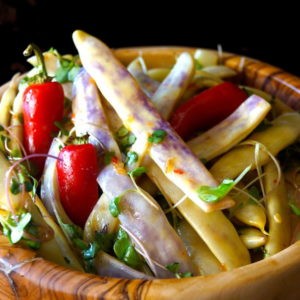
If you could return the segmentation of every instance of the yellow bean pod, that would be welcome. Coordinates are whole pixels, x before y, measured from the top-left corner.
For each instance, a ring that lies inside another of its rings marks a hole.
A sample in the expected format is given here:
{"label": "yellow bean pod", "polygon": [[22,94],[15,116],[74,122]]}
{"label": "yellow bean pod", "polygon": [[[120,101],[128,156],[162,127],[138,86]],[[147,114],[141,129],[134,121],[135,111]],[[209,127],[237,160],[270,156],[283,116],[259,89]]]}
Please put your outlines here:
{"label": "yellow bean pod", "polygon": [[285,187],[284,178],[278,178],[278,173],[276,167],[274,163],[270,162],[271,163],[266,164],[264,168],[265,173],[264,180],[264,185],[266,192],[266,206],[269,223],[269,237],[265,249],[267,255],[273,255],[289,246],[291,238],[291,230],[290,215],[288,203],[287,194]]}
{"label": "yellow bean pod", "polygon": [[95,235],[97,232],[108,233],[112,233],[117,231],[119,227],[119,219],[112,216],[109,210],[109,201],[108,197],[103,193],[94,207],[87,220],[84,229],[84,240],[90,242],[95,241]]}
{"label": "yellow bean pod", "polygon": [[147,73],[151,78],[160,82],[161,82],[166,78],[170,71],[170,69],[168,68],[152,68],[147,71]]}
{"label": "yellow bean pod", "polygon": [[248,249],[253,249],[258,248],[265,245],[267,241],[267,236],[262,233],[261,231],[254,228],[243,228],[239,230],[241,240],[242,240]]}
{"label": "yellow bean pod", "polygon": [[237,206],[233,208],[232,207],[233,216],[238,220],[244,224],[258,228],[261,232],[265,232],[265,227],[267,219],[265,211],[265,209],[261,206],[253,201],[248,200],[243,203],[237,204]]}
{"label": "yellow bean pod", "polygon": [[[248,140],[238,147],[233,149],[224,155],[214,163],[210,170],[214,177],[221,181],[226,178],[236,178],[247,166],[251,165],[252,170],[256,168],[255,149],[252,145],[247,145],[247,141],[252,144],[257,142],[267,149],[273,156],[277,156],[278,152],[295,142],[298,138],[300,134],[300,114],[295,112],[281,115],[274,121],[272,126],[265,129],[265,130],[252,134]],[[257,158],[259,166],[262,166],[271,160],[270,155],[262,148]]]}
{"label": "yellow bean pod", "polygon": [[177,231],[184,243],[192,260],[196,270],[198,271],[198,275],[206,275],[218,273],[224,271],[221,264],[203,241],[195,231],[185,220],[181,220],[177,227]]}
{"label": "yellow bean pod", "polygon": [[8,88],[6,89],[1,98],[0,107],[0,124],[6,126],[8,126],[10,121],[10,115],[11,117],[10,111],[17,93],[17,88],[19,80],[19,74],[15,74],[9,84]]}
{"label": "yellow bean pod", "polygon": [[[218,259],[224,270],[229,270],[250,263],[250,258],[249,253],[239,237],[234,227],[221,211],[216,211],[208,213],[203,212],[194,202],[187,198],[180,204],[177,207],[181,214],[189,223],[203,240],[212,252]],[[175,204],[183,199],[184,195],[180,189],[171,182],[168,179],[154,162],[147,159],[143,162],[147,168],[147,174],[158,187],[166,199],[172,203]]]}
{"label": "yellow bean pod", "polygon": [[196,155],[201,159],[208,161],[226,152],[241,141],[252,132],[265,117],[272,107],[263,98],[253,95],[240,105],[230,116],[202,134],[190,140],[187,144]]}

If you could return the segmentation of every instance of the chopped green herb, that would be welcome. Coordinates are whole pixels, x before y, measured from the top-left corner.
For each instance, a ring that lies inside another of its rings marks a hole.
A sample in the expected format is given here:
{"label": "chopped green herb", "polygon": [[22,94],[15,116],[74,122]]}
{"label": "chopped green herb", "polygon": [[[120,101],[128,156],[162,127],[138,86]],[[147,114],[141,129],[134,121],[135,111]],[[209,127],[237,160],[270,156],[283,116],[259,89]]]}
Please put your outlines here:
{"label": "chopped green herb", "polygon": [[180,266],[178,262],[177,262],[170,264],[165,267],[177,277],[175,278],[183,278],[192,277],[192,273],[190,272],[179,272],[179,268]]}
{"label": "chopped green herb", "polygon": [[224,179],[222,183],[218,186],[214,187],[210,186],[203,186],[199,187],[197,191],[198,195],[203,201],[210,202],[216,202],[223,198],[233,187],[235,183],[234,180],[228,179]]}
{"label": "chopped green herb", "polygon": [[25,242],[25,244],[32,249],[35,250],[39,249],[41,247],[41,243],[40,241],[36,241],[27,239],[23,241]]}
{"label": "chopped green herb", "polygon": [[3,232],[8,238],[13,245],[21,240],[24,233],[24,230],[31,220],[31,214],[28,212],[23,212],[20,214],[15,216],[9,215],[8,219],[0,218],[0,222],[3,228]]}
{"label": "chopped green herb", "polygon": [[112,216],[117,218],[120,213],[120,209],[119,204],[121,200],[121,197],[118,197],[114,198],[114,199],[110,201],[109,206],[109,210]]}
{"label": "chopped green herb", "polygon": [[135,249],[130,240],[128,235],[123,229],[119,229],[116,240],[114,244],[113,249],[117,257],[128,265],[134,268],[136,268],[142,263],[142,259],[141,258]]}
{"label": "chopped green herb", "polygon": [[149,142],[151,143],[158,144],[156,143],[161,143],[163,141],[167,134],[166,131],[159,129],[157,130],[155,130],[148,139]]}
{"label": "chopped green herb", "polygon": [[112,159],[115,155],[115,152],[111,151],[107,152],[106,152],[104,156],[104,164],[107,165],[111,163]]}
{"label": "chopped green herb", "polygon": [[64,121],[60,122],[59,121],[55,121],[54,124],[54,125],[60,129],[61,134],[65,136],[69,136],[69,129],[68,131],[65,127],[65,123]]}
{"label": "chopped green herb", "polygon": [[138,177],[147,172],[147,171],[146,167],[140,166],[142,167],[138,167],[128,172],[128,175],[135,177]]}
{"label": "chopped green herb", "polygon": [[21,191],[20,183],[19,182],[16,178],[12,178],[11,184],[10,186],[10,190],[12,194],[16,195],[20,193]]}
{"label": "chopped green herb", "polygon": [[136,137],[131,133],[130,133],[124,137],[120,140],[120,146],[122,150],[126,150],[129,147],[135,143],[136,139]]}
{"label": "chopped green herb", "polygon": [[117,137],[121,138],[124,137],[129,134],[129,132],[125,126],[121,126],[117,132]]}
{"label": "chopped green herb", "polygon": [[113,245],[115,237],[115,233],[114,233],[96,232],[95,236],[95,240],[101,248],[101,250],[106,251],[104,252],[109,252]]}
{"label": "chopped green herb", "polygon": [[133,165],[136,161],[137,163],[138,158],[138,154],[134,151],[130,151],[127,153],[126,164],[129,166]]}
{"label": "chopped green herb", "polygon": [[81,67],[78,62],[77,57],[73,57],[72,59],[67,59],[60,56],[58,52],[55,54],[59,57],[59,61],[60,65],[55,74],[55,80],[61,83],[70,82],[74,81],[74,80],[76,76],[79,72],[81,68]]}
{"label": "chopped green herb", "polygon": [[97,243],[99,242],[94,241],[93,242],[89,244],[88,248],[82,251],[83,256],[84,260],[89,260],[95,258],[96,255],[99,250],[101,249],[99,244]]}
{"label": "chopped green herb", "polygon": [[216,186],[200,186],[197,190],[198,195],[201,200],[211,203],[216,202],[220,200],[228,194],[231,190],[243,177],[251,168],[250,166],[247,166],[235,180],[229,179],[224,179],[220,185]]}
{"label": "chopped green herb", "polygon": [[199,70],[203,69],[203,65],[196,59],[194,60],[195,64],[195,69],[198,70]]}
{"label": "chopped green herb", "polygon": [[73,224],[60,223],[64,231],[70,239],[77,238],[82,238],[83,234],[83,232],[81,228],[80,227]]}
{"label": "chopped green herb", "polygon": [[300,216],[300,207],[299,207],[295,204],[291,202],[290,201],[289,205],[292,211],[296,216]]}
{"label": "chopped green herb", "polygon": [[73,238],[72,241],[77,248],[81,250],[86,250],[88,248],[88,244],[80,238]]}

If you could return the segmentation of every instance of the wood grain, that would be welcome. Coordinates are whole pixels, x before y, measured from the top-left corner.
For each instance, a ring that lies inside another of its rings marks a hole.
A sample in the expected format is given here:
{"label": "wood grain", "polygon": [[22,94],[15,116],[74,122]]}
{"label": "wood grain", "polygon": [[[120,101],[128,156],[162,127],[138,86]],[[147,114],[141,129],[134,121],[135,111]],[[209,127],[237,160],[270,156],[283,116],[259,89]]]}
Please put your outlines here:
{"label": "wood grain", "polygon": [[[132,280],[101,277],[89,274],[85,274],[56,265],[39,257],[32,251],[10,246],[6,238],[0,235],[0,300],[18,299],[22,300],[53,299],[71,300],[80,299],[108,299],[112,300],[123,299],[143,299],[147,300],[162,299],[217,299],[221,300],[242,299],[300,299],[300,290],[298,286],[300,281],[300,241],[272,257],[231,271],[205,277],[197,277],[182,279],[148,280]],[[290,106],[296,109],[300,110],[300,79],[277,68],[259,61],[230,54],[224,54],[223,62],[239,72],[243,82],[255,87],[260,88],[282,99]],[[196,49],[177,47],[171,47],[155,48],[136,48],[115,50],[115,54],[125,65],[138,55],[143,55],[149,67],[171,67],[179,53],[186,51],[192,52]],[[1,94],[4,90],[0,88]]]}

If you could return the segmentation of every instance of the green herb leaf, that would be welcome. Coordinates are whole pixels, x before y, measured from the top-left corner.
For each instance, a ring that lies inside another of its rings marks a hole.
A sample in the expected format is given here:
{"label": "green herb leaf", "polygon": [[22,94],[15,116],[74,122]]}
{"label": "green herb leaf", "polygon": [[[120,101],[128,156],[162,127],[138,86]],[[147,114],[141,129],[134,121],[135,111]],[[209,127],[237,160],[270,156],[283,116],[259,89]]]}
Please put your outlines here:
{"label": "green herb leaf", "polygon": [[115,155],[115,152],[111,151],[107,152],[106,152],[104,156],[104,164],[107,165],[111,163],[112,159]]}
{"label": "green herb leaf", "polygon": [[251,166],[247,166],[235,180],[229,179],[224,179],[220,185],[214,187],[210,186],[200,186],[197,190],[198,195],[200,199],[209,203],[217,202],[227,195],[231,190],[243,177],[251,168]]}
{"label": "green herb leaf", "polygon": [[126,150],[126,149],[134,144],[136,140],[136,137],[131,133],[130,133],[124,137],[120,140],[120,145],[122,150]]}
{"label": "green herb leaf", "polygon": [[117,133],[117,137],[120,138],[124,137],[129,134],[129,133],[128,129],[124,126],[122,126],[118,129]]}
{"label": "green herb leaf", "polygon": [[10,186],[10,190],[12,194],[16,195],[20,193],[21,189],[19,181],[15,178],[12,178],[11,184]]}
{"label": "green herb leaf", "polygon": [[208,186],[200,186],[197,190],[198,195],[201,200],[202,198],[202,200],[210,203],[219,201],[221,199],[232,189],[235,183],[234,180],[228,179],[224,179],[222,183],[218,186],[214,187]]}
{"label": "green herb leaf", "polygon": [[199,70],[203,69],[203,65],[196,59],[194,60],[195,64],[195,69],[198,70]]}
{"label": "green herb leaf", "polygon": [[300,207],[299,207],[295,204],[291,202],[289,202],[289,205],[292,211],[296,216],[300,216]]}
{"label": "green herb leaf", "polygon": [[67,235],[71,240],[75,238],[77,238],[82,239],[83,235],[83,232],[81,228],[80,227],[73,224],[62,223],[61,221],[61,224],[62,228]]}
{"label": "green herb leaf", "polygon": [[179,272],[179,268],[180,266],[178,262],[174,262],[174,263],[167,265],[166,268],[175,275],[176,278],[183,278],[192,277],[192,273],[190,272]]}
{"label": "green herb leaf", "polygon": [[68,81],[72,82],[76,79],[75,78],[79,72],[80,72],[81,68],[80,66],[75,66],[77,65],[74,66],[69,70],[68,75]]}
{"label": "green herb leaf", "polygon": [[116,236],[115,233],[108,233],[100,232],[96,232],[95,236],[95,240],[101,248],[102,251],[108,252],[112,249],[114,241]]}
{"label": "green herb leaf", "polygon": [[121,228],[118,232],[116,240],[114,244],[113,249],[117,257],[128,265],[134,268],[136,268],[141,265],[142,261],[141,257],[140,256],[135,249],[132,244],[127,233],[122,229]]}
{"label": "green herb leaf", "polygon": [[128,172],[128,175],[135,177],[138,177],[147,172],[147,171],[146,167],[140,166],[142,167],[138,167]]}
{"label": "green herb leaf", "polygon": [[95,241],[93,241],[93,242],[89,244],[88,248],[82,251],[83,256],[84,260],[89,260],[95,258],[95,257],[97,253],[101,248],[99,244]]}
{"label": "green herb leaf", "polygon": [[110,201],[109,206],[109,210],[112,216],[115,217],[119,217],[117,216],[121,213],[120,212],[119,204],[121,200],[121,197],[118,197],[114,198],[114,199]]}
{"label": "green herb leaf", "polygon": [[29,223],[31,219],[31,214],[28,212],[24,212],[19,215],[14,216],[14,218],[11,214],[6,220],[4,219],[0,219],[3,229],[3,233],[9,238],[10,242],[14,244],[20,241],[22,238],[25,228]]}
{"label": "green herb leaf", "polygon": [[41,243],[40,241],[36,241],[27,239],[25,240],[24,241],[28,247],[29,247],[34,250],[36,250],[40,248],[41,247]]}
{"label": "green herb leaf", "polygon": [[88,244],[86,242],[79,238],[73,238],[72,241],[73,243],[78,249],[83,250],[84,250],[88,249]]}
{"label": "green herb leaf", "polygon": [[137,163],[138,158],[138,154],[134,151],[129,151],[127,154],[126,164],[129,166],[133,165],[136,161]]}
{"label": "green herb leaf", "polygon": [[175,263],[169,264],[165,267],[171,272],[175,274],[176,273],[178,273],[179,269],[179,263],[177,262],[173,262]]}
{"label": "green herb leaf", "polygon": [[167,134],[166,131],[159,129],[157,131],[156,129],[148,139],[149,142],[151,143],[158,144],[156,143],[161,143],[163,141]]}

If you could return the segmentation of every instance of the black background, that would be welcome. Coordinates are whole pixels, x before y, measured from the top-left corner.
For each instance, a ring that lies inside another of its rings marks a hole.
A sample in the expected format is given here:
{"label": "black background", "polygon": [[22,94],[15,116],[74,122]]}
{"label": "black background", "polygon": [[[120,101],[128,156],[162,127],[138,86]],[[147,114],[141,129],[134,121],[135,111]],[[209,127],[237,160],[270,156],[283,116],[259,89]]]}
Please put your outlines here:
{"label": "black background", "polygon": [[78,1],[38,0],[0,0],[0,78],[2,82],[9,79],[15,71],[23,71],[28,67],[21,53],[29,42],[36,42],[44,51],[53,46],[61,53],[70,52],[75,52],[71,37],[73,30],[82,29],[97,36],[110,46],[114,48],[121,47],[147,45],[181,45],[210,48],[216,49],[217,45],[221,44],[224,51],[234,52],[256,58],[278,66],[290,72],[300,76],[300,19],[297,8],[286,1],[277,3],[271,2],[238,2],[231,4],[227,1],[220,2],[216,1],[207,2],[199,1],[135,1],[87,0]]}

